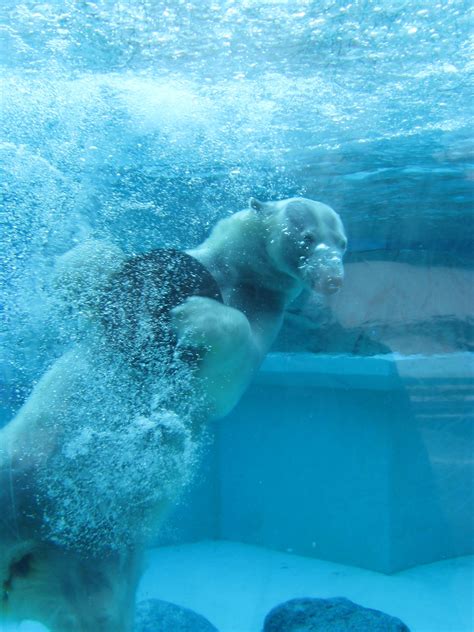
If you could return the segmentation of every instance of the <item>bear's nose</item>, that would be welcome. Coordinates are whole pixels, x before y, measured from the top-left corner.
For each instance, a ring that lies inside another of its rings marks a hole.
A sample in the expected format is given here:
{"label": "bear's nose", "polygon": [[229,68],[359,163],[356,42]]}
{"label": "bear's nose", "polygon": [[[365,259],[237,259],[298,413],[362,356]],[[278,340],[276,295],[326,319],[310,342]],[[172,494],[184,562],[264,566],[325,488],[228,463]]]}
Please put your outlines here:
{"label": "bear's nose", "polygon": [[332,271],[332,273],[320,274],[313,278],[313,282],[311,284],[313,290],[322,294],[327,295],[334,294],[339,291],[342,286],[344,278],[344,274],[342,269]]}
{"label": "bear's nose", "polygon": [[316,284],[320,292],[327,295],[336,293],[342,286],[344,275],[341,253],[335,249],[329,247],[325,244],[320,244],[316,250],[314,258],[312,262],[312,267],[313,271],[317,272],[317,276],[318,280]]}
{"label": "bear's nose", "polygon": [[328,295],[333,294],[339,291],[342,286],[343,282],[343,277],[338,275],[339,276],[332,276],[328,277],[323,285],[323,292]]}

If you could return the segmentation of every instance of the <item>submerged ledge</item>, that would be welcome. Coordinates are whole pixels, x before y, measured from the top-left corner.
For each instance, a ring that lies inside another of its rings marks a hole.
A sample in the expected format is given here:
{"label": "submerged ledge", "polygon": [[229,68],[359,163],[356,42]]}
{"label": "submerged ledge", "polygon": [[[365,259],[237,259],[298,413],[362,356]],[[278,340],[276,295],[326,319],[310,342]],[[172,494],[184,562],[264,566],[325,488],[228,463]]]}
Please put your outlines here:
{"label": "submerged ledge", "polygon": [[396,353],[372,356],[362,356],[337,354],[287,353],[272,353],[267,356],[255,379],[256,384],[273,384],[293,386],[312,386],[338,388],[391,389],[403,388],[407,383],[420,380],[457,382],[474,384],[474,352],[458,352],[456,353],[429,355],[404,355]]}

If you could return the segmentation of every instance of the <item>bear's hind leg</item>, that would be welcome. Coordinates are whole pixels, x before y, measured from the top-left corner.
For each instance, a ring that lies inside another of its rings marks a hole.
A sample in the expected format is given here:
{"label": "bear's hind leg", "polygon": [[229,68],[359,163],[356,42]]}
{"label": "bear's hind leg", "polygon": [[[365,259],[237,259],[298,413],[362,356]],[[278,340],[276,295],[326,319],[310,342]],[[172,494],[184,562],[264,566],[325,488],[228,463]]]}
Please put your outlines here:
{"label": "bear's hind leg", "polygon": [[133,628],[135,593],[141,570],[140,556],[133,552],[112,555],[101,559],[83,557],[76,553],[69,552],[55,545],[42,543],[30,548],[20,559],[15,559],[9,567],[10,573],[4,588],[2,614],[6,619],[18,622],[27,619],[38,621],[44,625],[52,632],[130,632]]}

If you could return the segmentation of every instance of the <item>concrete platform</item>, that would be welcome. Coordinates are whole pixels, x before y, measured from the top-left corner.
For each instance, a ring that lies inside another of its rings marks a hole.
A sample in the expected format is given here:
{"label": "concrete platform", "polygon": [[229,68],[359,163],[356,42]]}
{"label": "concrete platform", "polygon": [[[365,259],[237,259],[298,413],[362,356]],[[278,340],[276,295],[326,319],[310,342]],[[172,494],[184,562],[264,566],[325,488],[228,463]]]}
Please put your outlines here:
{"label": "concrete platform", "polygon": [[162,542],[172,543],[210,538],[238,541],[389,573],[415,566],[474,552],[474,467],[473,354],[460,353],[437,356],[318,356],[307,354],[270,354],[251,388],[231,415],[215,425],[215,442],[205,459],[204,470],[172,520]]}

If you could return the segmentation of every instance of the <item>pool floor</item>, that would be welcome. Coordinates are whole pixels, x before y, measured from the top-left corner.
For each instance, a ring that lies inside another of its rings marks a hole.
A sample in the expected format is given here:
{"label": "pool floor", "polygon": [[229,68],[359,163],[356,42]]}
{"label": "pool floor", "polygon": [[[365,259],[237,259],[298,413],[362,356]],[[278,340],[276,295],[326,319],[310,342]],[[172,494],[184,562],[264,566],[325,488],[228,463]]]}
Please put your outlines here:
{"label": "pool floor", "polygon": [[209,541],[155,549],[149,552],[149,565],[139,588],[138,599],[154,597],[180,604],[203,614],[222,632],[261,632],[264,619],[269,610],[282,601],[297,597],[325,597],[344,596],[364,606],[382,610],[403,620],[413,632],[472,632],[474,628],[474,556],[455,558],[428,565],[420,566],[392,575],[386,575],[366,570],[232,542],[220,541]]}

